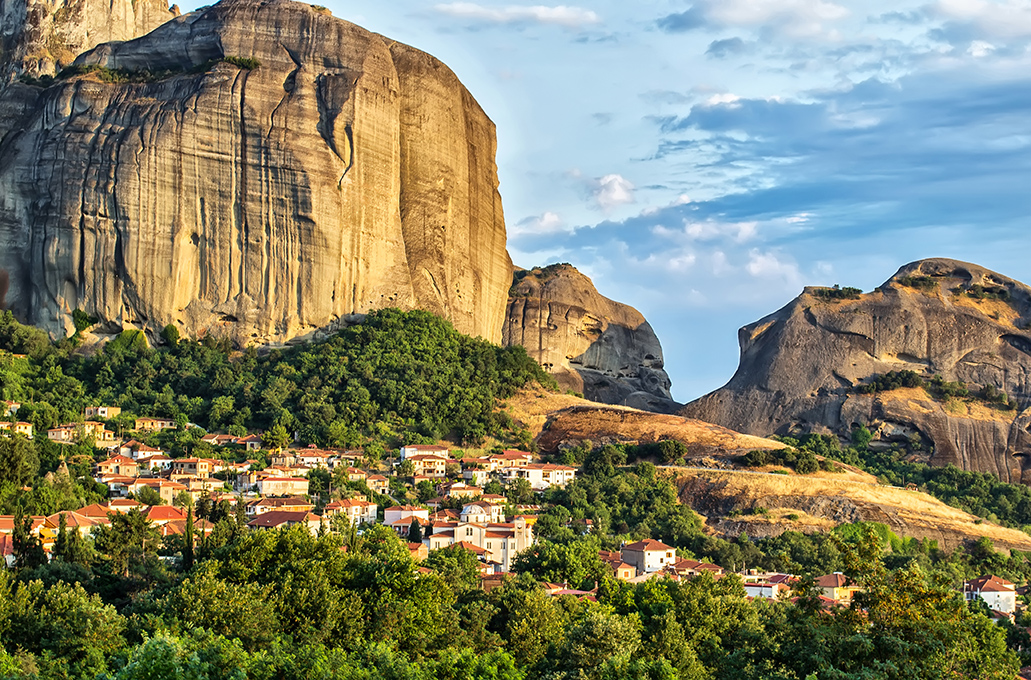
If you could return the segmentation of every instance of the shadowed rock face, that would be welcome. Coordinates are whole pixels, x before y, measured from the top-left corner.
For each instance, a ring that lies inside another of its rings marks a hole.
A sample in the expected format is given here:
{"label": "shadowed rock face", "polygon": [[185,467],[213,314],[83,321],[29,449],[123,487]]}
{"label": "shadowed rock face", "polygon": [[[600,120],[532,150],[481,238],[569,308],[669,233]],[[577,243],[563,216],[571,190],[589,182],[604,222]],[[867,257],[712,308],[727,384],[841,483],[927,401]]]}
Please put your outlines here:
{"label": "shadowed rock face", "polygon": [[[499,341],[511,273],[496,171],[494,125],[452,72],[435,58],[300,3],[283,0],[225,0],[210,9],[174,19],[139,40],[101,45],[75,62],[134,72],[172,70],[175,74],[150,83],[106,83],[96,74],[79,75],[43,89],[14,82],[0,97],[0,269],[10,277],[5,302],[20,318],[62,336],[71,330],[71,311],[79,307],[102,320],[101,330],[140,326],[152,334],[171,323],[193,337],[215,332],[242,344],[286,341],[333,327],[347,316],[389,306],[427,309],[451,320],[459,331]],[[257,59],[261,67],[252,69],[218,61],[226,57]]]}
{"label": "shadowed rock face", "polygon": [[664,370],[661,346],[651,327],[640,313],[630,307],[601,296],[589,279],[567,263],[517,273],[510,294],[502,341],[507,345],[521,345],[556,378],[561,387],[582,393],[589,400],[612,404],[620,404],[657,412],[671,412],[680,406],[670,396],[670,381]]}
{"label": "shadowed rock face", "polygon": [[165,0],[0,0],[0,71],[0,82],[6,82],[23,73],[30,76],[53,75],[58,69],[71,63],[77,55],[104,42],[129,40],[147,33],[179,14],[177,6],[170,9]]}
{"label": "shadowed rock face", "polygon": [[[752,434],[830,431],[846,436],[852,424],[869,424],[881,443],[919,437],[933,444],[932,463],[992,473],[1007,481],[1031,483],[1031,411],[1026,410],[1031,400],[1031,316],[1031,290],[1026,285],[972,264],[944,259],[929,259],[906,265],[880,288],[855,300],[827,301],[808,288],[786,307],[740,330],[741,360],[737,372],[726,386],[683,407],[682,414]],[[977,404],[939,403],[920,390],[899,390],[871,395],[857,394],[854,387],[881,373],[908,369],[927,377],[940,374],[946,381],[963,381],[973,390],[990,385],[1008,394],[1018,404],[1015,411],[1000,410]]]}

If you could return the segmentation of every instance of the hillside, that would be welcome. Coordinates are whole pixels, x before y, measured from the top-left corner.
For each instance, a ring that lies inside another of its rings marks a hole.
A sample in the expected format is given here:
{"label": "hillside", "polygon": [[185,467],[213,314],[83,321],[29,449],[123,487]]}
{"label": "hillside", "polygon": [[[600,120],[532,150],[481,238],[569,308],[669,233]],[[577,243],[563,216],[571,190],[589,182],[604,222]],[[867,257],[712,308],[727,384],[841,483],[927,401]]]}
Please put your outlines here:
{"label": "hillside", "polygon": [[530,385],[505,401],[505,409],[513,419],[528,429],[542,451],[551,452],[588,441],[595,445],[614,443],[637,445],[673,438],[686,444],[688,457],[731,456],[756,448],[782,448],[783,444],[758,437],[740,434],[728,429],[693,419],[649,412],[622,406],[602,406],[579,397],[546,391]]}
{"label": "hillside", "polygon": [[707,526],[721,535],[734,536],[744,533],[751,537],[775,536],[787,531],[824,532],[844,523],[866,521],[886,524],[899,536],[937,541],[941,548],[950,550],[988,536],[999,549],[1031,551],[1031,537],[1022,531],[997,526],[944,503],[924,493],[880,485],[870,476],[856,473],[834,474],[822,472],[811,475],[786,475],[763,472],[667,468],[662,471],[674,481],[682,501],[707,518]]}

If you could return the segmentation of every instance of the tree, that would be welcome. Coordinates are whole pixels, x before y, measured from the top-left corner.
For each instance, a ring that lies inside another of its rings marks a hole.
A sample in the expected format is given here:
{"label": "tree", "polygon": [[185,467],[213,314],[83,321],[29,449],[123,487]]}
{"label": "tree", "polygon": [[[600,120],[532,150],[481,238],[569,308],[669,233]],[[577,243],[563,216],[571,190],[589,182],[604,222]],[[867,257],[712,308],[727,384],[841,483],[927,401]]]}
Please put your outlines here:
{"label": "tree", "polygon": [[194,566],[194,528],[193,507],[187,507],[187,516],[184,534],[183,563],[183,567],[184,571],[189,571]]}
{"label": "tree", "polygon": [[39,538],[32,533],[33,518],[29,515],[23,515],[20,506],[14,518],[14,526],[12,536],[12,547],[15,558],[15,565],[20,569],[31,569],[46,564],[46,556]]}
{"label": "tree", "polygon": [[670,464],[683,457],[688,452],[686,447],[680,440],[663,440],[658,443],[660,457],[663,463]]}
{"label": "tree", "polygon": [[398,476],[405,477],[412,477],[415,473],[414,463],[410,459],[405,459],[398,465],[397,472]]}
{"label": "tree", "polygon": [[290,440],[290,436],[284,425],[278,423],[274,425],[262,435],[262,442],[265,447],[272,450],[280,450],[287,446]]}
{"label": "tree", "polygon": [[2,434],[0,438],[0,483],[8,482],[18,487],[30,484],[39,471],[40,462],[34,446],[28,439],[21,435]]}
{"label": "tree", "polygon": [[89,566],[90,560],[88,547],[78,528],[68,531],[66,513],[62,512],[60,516],[58,534],[55,540],[53,551],[54,559],[68,563]]}
{"label": "tree", "polygon": [[96,541],[98,550],[107,555],[116,572],[126,576],[132,573],[141,573],[147,562],[155,557],[161,541],[160,531],[139,510],[135,508],[126,513],[112,513],[111,518],[111,526],[98,526]]}
{"label": "tree", "polygon": [[408,533],[408,542],[413,543],[421,543],[423,539],[421,525],[417,518],[413,517]]}
{"label": "tree", "polygon": [[135,492],[135,499],[142,504],[150,506],[159,506],[164,504],[164,500],[156,490],[149,486],[142,486]]}

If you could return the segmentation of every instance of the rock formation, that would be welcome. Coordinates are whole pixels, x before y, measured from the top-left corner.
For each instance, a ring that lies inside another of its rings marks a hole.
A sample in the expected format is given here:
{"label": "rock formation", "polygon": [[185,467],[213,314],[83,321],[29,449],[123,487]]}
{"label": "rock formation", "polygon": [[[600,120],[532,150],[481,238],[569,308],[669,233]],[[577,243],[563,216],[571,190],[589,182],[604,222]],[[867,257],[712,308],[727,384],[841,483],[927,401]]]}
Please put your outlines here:
{"label": "rock formation", "polygon": [[55,74],[57,70],[70,64],[81,53],[104,42],[129,40],[146,34],[179,14],[178,7],[171,7],[163,0],[0,0],[0,62],[4,67],[0,74],[0,82],[7,82],[19,74],[35,77]]}
{"label": "rock formation", "polygon": [[98,46],[74,61],[80,73],[43,87],[14,82],[0,96],[0,277],[9,280],[3,304],[21,318],[60,336],[72,330],[71,312],[79,308],[102,320],[101,329],[140,327],[152,334],[171,323],[192,337],[217,332],[241,344],[286,341],[332,327],[353,314],[389,306],[426,309],[450,319],[459,331],[499,341],[511,274],[495,162],[494,125],[451,71],[435,58],[333,17],[315,6],[284,0],[225,0],[208,9],[173,19],[140,39]]}
{"label": "rock formation", "polygon": [[637,310],[604,297],[598,293],[590,279],[567,263],[517,272],[509,296],[502,341],[507,345],[521,345],[556,378],[562,388],[582,393],[589,400],[611,404],[620,404],[657,412],[671,412],[679,407],[670,396],[670,381],[663,368],[662,350],[658,339],[649,324]]}
{"label": "rock formation", "polygon": [[[876,291],[850,299],[847,293],[809,287],[786,307],[740,330],[741,359],[737,372],[726,386],[687,405],[680,413],[747,433],[761,435],[806,431],[830,431],[846,437],[853,424],[868,424],[881,444],[903,440],[933,445],[930,462],[937,465],[953,464],[968,470],[991,472],[1004,481],[1031,483],[1031,411],[1027,411],[1031,394],[1031,287],[975,265],[946,259],[929,259],[906,265]],[[855,389],[879,375],[902,370],[914,371],[926,379],[938,375],[946,381],[962,381],[973,393],[986,389],[1004,392],[1016,409],[1003,408],[980,399],[937,399],[921,388],[862,394]]]}

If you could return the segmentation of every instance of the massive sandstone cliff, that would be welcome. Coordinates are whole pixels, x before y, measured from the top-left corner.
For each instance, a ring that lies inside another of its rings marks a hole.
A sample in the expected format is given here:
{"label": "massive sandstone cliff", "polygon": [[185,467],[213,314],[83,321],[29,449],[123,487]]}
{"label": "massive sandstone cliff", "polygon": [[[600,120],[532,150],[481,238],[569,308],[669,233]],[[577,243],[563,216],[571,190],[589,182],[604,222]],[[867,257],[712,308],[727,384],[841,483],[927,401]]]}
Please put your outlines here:
{"label": "massive sandstone cliff", "polygon": [[[741,358],[738,370],[726,386],[687,405],[680,413],[752,434],[829,430],[845,436],[853,424],[870,424],[880,442],[921,439],[934,445],[931,463],[993,473],[1005,481],[1031,483],[1031,341],[1031,287],[977,266],[946,259],[929,259],[907,265],[881,287],[856,299],[832,300],[809,288],[783,309],[740,330]],[[936,400],[921,388],[860,395],[854,388],[879,374],[902,370],[967,383],[973,392],[988,385],[1009,395],[1017,406],[1015,410],[1000,409],[976,400]]]}
{"label": "massive sandstone cliff", "polygon": [[54,75],[55,71],[71,63],[79,54],[104,42],[129,40],[147,33],[179,14],[175,5],[171,9],[164,0],[0,0],[0,82],[6,82],[21,74],[31,76]]}
{"label": "massive sandstone cliff", "polygon": [[652,328],[636,309],[601,296],[588,278],[566,263],[516,272],[509,298],[503,333],[503,342],[508,345],[521,345],[556,378],[561,386],[581,393],[589,400],[612,404],[620,404],[653,411],[670,412],[679,407],[670,397],[670,381],[663,368],[662,348]]}
{"label": "massive sandstone cliff", "polygon": [[314,6],[283,0],[225,0],[206,10],[176,18],[138,40],[102,45],[76,59],[76,66],[104,67],[39,87],[13,82],[0,96],[0,289],[0,304],[58,336],[71,331],[71,312],[79,308],[101,319],[101,330],[135,326],[153,333],[172,323],[191,336],[219,332],[240,344],[284,341],[333,326],[349,315],[387,306],[427,309],[450,319],[461,332],[499,341],[511,274],[495,162],[495,127],[454,74],[436,58],[333,17]]}

